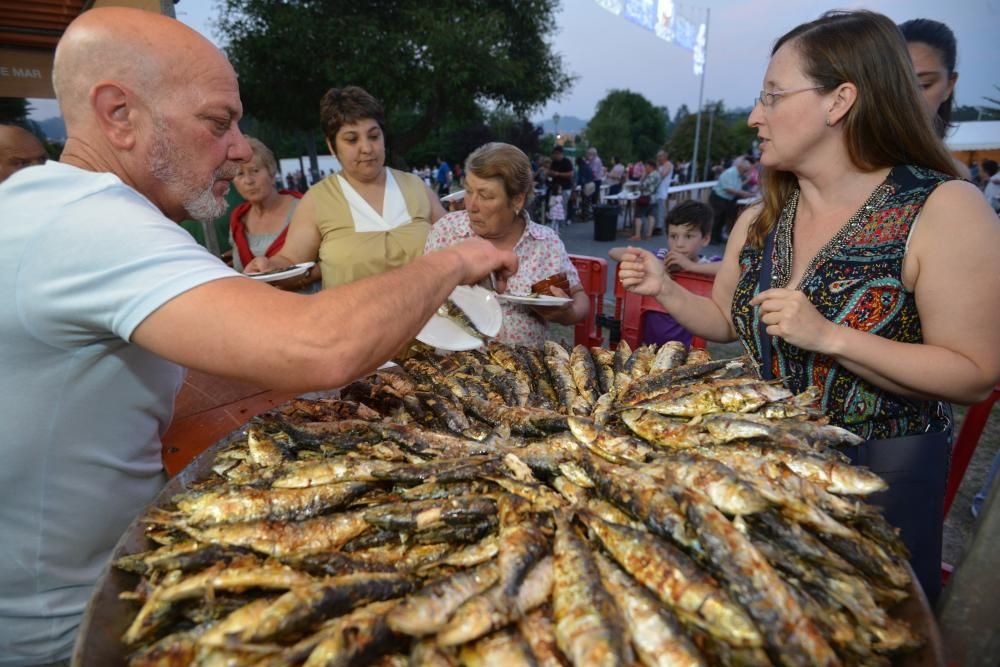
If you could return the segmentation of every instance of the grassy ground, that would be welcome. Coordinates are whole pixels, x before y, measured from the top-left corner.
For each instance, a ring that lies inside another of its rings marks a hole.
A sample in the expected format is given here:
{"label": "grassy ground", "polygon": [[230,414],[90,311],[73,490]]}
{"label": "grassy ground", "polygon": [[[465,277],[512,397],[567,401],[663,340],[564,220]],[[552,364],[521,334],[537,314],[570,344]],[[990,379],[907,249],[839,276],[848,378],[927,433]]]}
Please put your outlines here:
{"label": "grassy ground", "polygon": [[[984,482],[997,452],[1000,448],[1000,408],[996,408],[992,413],[979,440],[976,450],[963,478],[959,491],[945,520],[943,553],[944,561],[956,566],[960,563],[974,533],[976,523],[970,511],[971,501]],[[723,345],[710,343],[708,347],[714,358],[724,358],[737,356],[743,352],[737,343]],[[550,338],[572,345],[573,339],[573,328],[552,324],[550,331]],[[966,408],[959,406],[954,406],[957,434],[965,416]]]}

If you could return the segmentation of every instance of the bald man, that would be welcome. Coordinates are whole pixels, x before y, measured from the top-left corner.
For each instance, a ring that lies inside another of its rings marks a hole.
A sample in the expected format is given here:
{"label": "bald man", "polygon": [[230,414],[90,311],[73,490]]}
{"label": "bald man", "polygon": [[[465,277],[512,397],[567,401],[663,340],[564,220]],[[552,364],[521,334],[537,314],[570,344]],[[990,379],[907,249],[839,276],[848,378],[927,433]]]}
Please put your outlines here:
{"label": "bald man", "polygon": [[310,296],[284,292],[237,274],[194,242],[176,222],[187,217],[209,220],[226,210],[224,198],[239,163],[252,155],[236,124],[243,112],[235,72],[221,52],[197,33],[172,19],[127,8],[98,8],[83,13],[67,28],[55,54],[54,83],[69,135],[61,159],[20,174],[0,188],[0,425],[0,667],[48,664],[68,659],[85,605],[118,537],[163,484],[159,435],[167,429],[184,366],[280,389],[303,391],[340,386],[377,368],[415,335],[457,284],[474,284],[495,270],[504,280],[516,267],[516,257],[480,239],[424,256],[395,271]]}
{"label": "bald man", "polygon": [[0,125],[0,184],[17,171],[26,167],[44,164],[47,158],[47,154],[41,142],[31,133],[22,127],[11,125]]}

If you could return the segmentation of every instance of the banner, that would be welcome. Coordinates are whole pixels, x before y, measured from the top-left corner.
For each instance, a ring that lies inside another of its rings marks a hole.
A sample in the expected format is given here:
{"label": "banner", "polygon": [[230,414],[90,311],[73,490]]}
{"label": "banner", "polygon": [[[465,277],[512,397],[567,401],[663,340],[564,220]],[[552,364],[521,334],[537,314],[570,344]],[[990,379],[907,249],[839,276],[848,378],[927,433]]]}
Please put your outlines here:
{"label": "banner", "polygon": [[703,8],[678,4],[671,0],[595,0],[599,6],[612,13],[623,17],[645,29],[654,33],[657,37],[692,52],[694,73],[697,77],[702,74],[705,62],[705,50],[707,35],[707,10]]}

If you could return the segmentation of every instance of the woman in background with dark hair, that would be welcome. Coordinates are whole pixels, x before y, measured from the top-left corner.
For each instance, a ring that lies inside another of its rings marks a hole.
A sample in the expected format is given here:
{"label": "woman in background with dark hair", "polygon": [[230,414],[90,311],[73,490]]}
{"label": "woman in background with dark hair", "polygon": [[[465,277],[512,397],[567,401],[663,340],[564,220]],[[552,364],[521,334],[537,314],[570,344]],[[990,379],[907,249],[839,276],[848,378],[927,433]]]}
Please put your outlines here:
{"label": "woman in background with dark hair", "polygon": [[[934,115],[935,128],[939,136],[943,138],[951,124],[951,117],[954,105],[954,91],[959,75],[955,69],[957,58],[957,44],[955,36],[948,26],[940,22],[929,19],[913,19],[900,24],[899,27],[906,41],[916,76],[928,108]],[[968,168],[959,161],[955,160],[960,176],[967,180],[971,180]]]}
{"label": "woman in background with dark hair", "polygon": [[269,258],[258,257],[247,266],[247,272],[264,271],[318,259],[324,288],[352,282],[408,263],[421,254],[431,225],[445,213],[439,199],[417,176],[386,167],[385,127],[384,112],[378,100],[356,85],[339,89],[330,89],[320,101],[320,120],[329,150],[340,161],[342,170],[315,184],[302,199],[292,218],[285,243],[279,254]]}
{"label": "woman in background with dark hair", "polygon": [[794,393],[813,385],[821,389],[820,405],[832,422],[859,435],[867,442],[846,452],[887,479],[890,491],[873,496],[910,550],[912,566],[931,601],[939,592],[943,499],[951,444],[947,402],[970,404],[984,399],[1000,377],[1000,278],[1000,224],[974,185],[958,180],[954,162],[929,121],[898,26],[882,14],[834,11],[792,30],[777,41],[748,124],[759,131],[763,202],[743,212],[733,229],[711,298],[699,297],[674,283],[653,254],[630,247],[619,267],[625,288],[654,297],[692,334],[716,341],[739,339],[765,378],[779,378]]}

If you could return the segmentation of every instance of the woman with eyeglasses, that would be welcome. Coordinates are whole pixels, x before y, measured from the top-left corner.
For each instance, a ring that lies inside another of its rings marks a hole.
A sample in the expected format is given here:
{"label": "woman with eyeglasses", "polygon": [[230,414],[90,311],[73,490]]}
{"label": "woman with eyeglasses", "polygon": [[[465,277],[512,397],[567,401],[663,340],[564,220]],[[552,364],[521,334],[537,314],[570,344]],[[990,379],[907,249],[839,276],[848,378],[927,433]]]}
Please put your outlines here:
{"label": "woman with eyeglasses", "polygon": [[699,298],[676,285],[651,253],[632,248],[621,264],[622,283],[633,292],[653,296],[691,333],[717,342],[739,339],[764,376],[778,378],[795,393],[815,384],[821,391],[820,405],[832,421],[868,441],[848,454],[888,478],[890,491],[872,500],[882,505],[889,521],[901,529],[919,579],[931,600],[939,589],[942,506],[948,459],[948,402],[970,404],[985,398],[1000,376],[1000,223],[975,187],[956,178],[955,166],[926,113],[904,40],[893,22],[881,14],[859,11],[828,13],[785,34],[775,43],[758,98],[748,120],[759,136],[763,202],[746,210],[735,224],[711,298]]}

